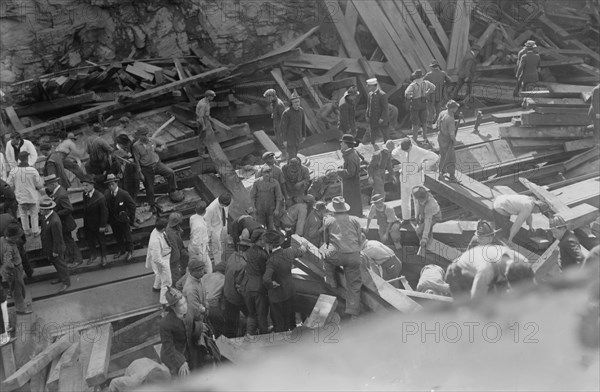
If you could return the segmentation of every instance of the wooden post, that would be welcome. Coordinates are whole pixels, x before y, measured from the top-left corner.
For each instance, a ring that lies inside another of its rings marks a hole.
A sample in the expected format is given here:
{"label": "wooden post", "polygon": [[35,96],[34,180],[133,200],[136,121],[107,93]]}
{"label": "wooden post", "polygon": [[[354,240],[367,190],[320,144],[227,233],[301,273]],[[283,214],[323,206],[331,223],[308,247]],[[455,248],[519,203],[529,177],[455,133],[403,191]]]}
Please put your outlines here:
{"label": "wooden post", "polygon": [[558,248],[560,240],[555,240],[545,252],[540,256],[532,267],[532,269],[536,277],[539,278],[543,276],[551,270],[557,264],[558,260],[559,250]]}
{"label": "wooden post", "polygon": [[[61,367],[69,365],[76,361],[80,353],[80,344],[78,340],[70,346],[54,364],[54,361],[47,379],[46,384],[47,389],[51,392],[55,392],[59,390],[59,381],[61,373]],[[79,338],[79,334],[76,334],[77,338]]]}
{"label": "wooden post", "polygon": [[4,376],[6,379],[12,375],[16,372],[16,366],[13,348],[13,342],[10,342],[0,348],[0,353],[2,361]]}
{"label": "wooden post", "polygon": [[96,339],[93,343],[91,354],[85,377],[86,382],[90,387],[98,385],[106,381],[107,378],[113,332],[113,328],[111,323],[108,323],[96,328]]}
{"label": "wooden post", "polygon": [[318,299],[309,317],[305,320],[304,325],[311,329],[319,328],[323,328],[331,319],[335,312],[337,305],[337,299],[336,297],[324,294],[321,294]]}

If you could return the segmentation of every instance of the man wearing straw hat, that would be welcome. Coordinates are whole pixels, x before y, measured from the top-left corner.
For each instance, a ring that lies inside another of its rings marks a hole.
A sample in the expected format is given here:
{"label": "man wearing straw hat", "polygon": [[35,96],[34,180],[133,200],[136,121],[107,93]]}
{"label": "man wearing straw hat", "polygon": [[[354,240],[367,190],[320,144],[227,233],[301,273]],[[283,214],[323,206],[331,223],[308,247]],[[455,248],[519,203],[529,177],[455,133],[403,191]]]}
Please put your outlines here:
{"label": "man wearing straw hat", "polygon": [[539,54],[535,53],[535,46],[533,47],[526,47],[526,52],[519,60],[516,73],[517,83],[517,88],[516,92],[520,91],[527,91],[531,90],[533,85],[539,81],[539,75],[541,59]]}
{"label": "man wearing straw hat", "polygon": [[63,283],[58,292],[61,293],[67,290],[70,286],[70,281],[68,268],[64,260],[65,245],[63,237],[63,231],[61,221],[59,217],[54,211],[56,204],[50,197],[44,197],[38,202],[42,217],[41,224],[42,229],[41,234],[41,238],[42,248],[45,255],[55,267],[58,274],[58,279],[51,280],[51,284],[56,284]]}
{"label": "man wearing straw hat", "polygon": [[355,217],[348,214],[350,207],[345,201],[343,197],[334,197],[331,203],[327,204],[327,209],[333,213],[333,217],[326,219],[324,225],[324,244],[319,250],[323,257],[326,276],[326,283],[333,288],[337,288],[337,283],[335,277],[335,270],[337,266],[342,267],[346,279],[347,289],[346,307],[345,312],[353,318],[357,317],[360,312],[360,291],[362,284],[360,268],[361,264],[361,253],[363,237],[360,221]]}
{"label": "man wearing straw hat", "polygon": [[293,92],[290,98],[290,104],[292,105],[283,112],[281,122],[281,132],[286,150],[287,148],[288,159],[295,158],[297,155],[299,146],[302,143],[306,136],[306,126],[304,109],[300,105],[300,98],[296,91]]}

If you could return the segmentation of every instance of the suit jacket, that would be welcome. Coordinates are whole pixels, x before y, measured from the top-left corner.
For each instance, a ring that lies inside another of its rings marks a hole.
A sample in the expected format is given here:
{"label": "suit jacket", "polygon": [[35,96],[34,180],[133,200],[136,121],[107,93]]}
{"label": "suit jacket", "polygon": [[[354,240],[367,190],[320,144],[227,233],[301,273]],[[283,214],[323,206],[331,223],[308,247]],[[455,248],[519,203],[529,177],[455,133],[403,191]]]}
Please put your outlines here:
{"label": "suit jacket", "polygon": [[[378,88],[376,91],[369,93],[368,99],[366,116],[369,120],[370,126],[386,126],[389,124],[388,105],[388,101],[387,94]],[[383,123],[379,125],[379,119],[383,119]]]}
{"label": "suit jacket", "polygon": [[464,56],[462,60],[461,65],[458,71],[458,76],[460,77],[473,79],[475,75],[476,71],[477,62],[473,53],[470,49]]}
{"label": "suit jacket", "polygon": [[564,235],[559,242],[560,262],[561,268],[569,267],[573,265],[580,265],[584,262],[584,257],[581,250],[580,242],[572,231],[567,231]]}
{"label": "suit jacket", "polygon": [[54,212],[47,217],[41,218],[41,239],[43,252],[48,258],[52,257],[52,253],[63,254],[65,249],[65,246],[63,236],[62,224],[59,216]]}
{"label": "suit jacket", "polygon": [[98,231],[101,227],[105,227],[107,225],[108,213],[105,197],[98,191],[95,189],[90,199],[86,193],[83,197],[84,211],[84,228],[91,231]]}
{"label": "suit jacket", "polygon": [[70,201],[67,190],[63,187],[61,185],[51,197],[57,205],[54,210],[58,215],[60,217],[64,232],[69,233],[76,229],[77,227],[76,223],[72,215],[73,211],[73,207]]}
{"label": "suit jacket", "polygon": [[355,105],[345,100],[339,107],[339,114],[338,129],[344,133],[348,133],[356,131],[355,112]]}
{"label": "suit jacket", "polygon": [[[292,275],[292,271],[294,259],[301,256],[300,250],[293,248],[283,249],[279,248],[272,252],[267,261],[265,273],[263,276],[263,282],[268,292],[269,301],[273,303],[277,303],[285,301],[291,298],[295,295],[295,288]],[[273,280],[279,284],[278,288],[273,288]]]}
{"label": "suit jacket", "polygon": [[177,374],[179,369],[187,361],[191,371],[200,364],[202,357],[199,348],[196,344],[201,334],[201,324],[199,316],[191,309],[189,309],[183,320],[179,319],[173,311],[169,311],[159,322],[159,328],[162,345],[161,348],[160,359],[170,370],[172,374]]}
{"label": "suit jacket", "polygon": [[268,258],[268,254],[264,249],[257,245],[253,245],[245,252],[246,262],[244,280],[241,284],[242,290],[245,292],[258,292],[265,293],[265,289],[262,280],[266,267],[266,262]]}
{"label": "suit jacket", "polygon": [[128,222],[132,225],[135,221],[136,205],[129,193],[121,188],[118,188],[116,196],[109,190],[104,191],[104,197],[106,201],[106,205],[108,210],[108,220],[111,222],[118,222],[123,223]]}
{"label": "suit jacket", "polygon": [[541,62],[540,56],[532,51],[529,51],[522,57],[518,65],[517,74],[516,73],[517,80],[527,83],[539,82],[538,70]]}

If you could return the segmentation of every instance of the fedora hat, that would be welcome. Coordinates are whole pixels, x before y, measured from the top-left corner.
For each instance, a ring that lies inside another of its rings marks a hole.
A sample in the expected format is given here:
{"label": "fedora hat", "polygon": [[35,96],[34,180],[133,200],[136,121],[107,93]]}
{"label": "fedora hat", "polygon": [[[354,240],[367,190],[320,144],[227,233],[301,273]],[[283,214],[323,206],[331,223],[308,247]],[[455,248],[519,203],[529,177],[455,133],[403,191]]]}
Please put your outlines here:
{"label": "fedora hat", "polygon": [[327,207],[328,210],[334,212],[347,212],[350,210],[350,206],[346,203],[343,197],[339,196],[333,198],[331,203],[328,204]]}
{"label": "fedora hat", "polygon": [[104,182],[106,184],[114,182],[118,182],[119,180],[114,174],[110,173],[111,174],[108,174]]}
{"label": "fedora hat", "polygon": [[423,77],[423,71],[420,69],[418,69],[414,71],[411,76],[415,79],[418,79]]}
{"label": "fedora hat", "polygon": [[270,157],[275,157],[275,152],[269,151],[268,151],[264,153],[263,152],[262,159],[265,160]]}
{"label": "fedora hat", "polygon": [[376,194],[372,196],[371,200],[371,204],[382,202],[384,202],[384,196],[383,196],[380,194]]}
{"label": "fedora hat", "polygon": [[174,212],[169,215],[167,227],[174,227],[178,225],[182,222],[182,214],[178,212]]}
{"label": "fedora hat", "polygon": [[48,185],[52,183],[59,182],[60,179],[54,174],[50,174],[50,175],[44,177],[44,185]]}
{"label": "fedora hat", "polygon": [[477,225],[476,235],[479,237],[487,237],[492,236],[496,233],[502,230],[500,229],[494,230],[493,225],[489,222],[484,220],[480,220]]}
{"label": "fedora hat", "polygon": [[351,146],[355,146],[356,144],[356,140],[354,136],[350,134],[344,134],[340,140],[340,142],[343,142]]}
{"label": "fedora hat", "polygon": [[15,241],[19,239],[20,239],[23,234],[22,230],[18,224],[12,224],[7,227],[7,228],[4,234],[7,240],[11,241]]}
{"label": "fedora hat", "polygon": [[56,203],[49,197],[44,197],[40,199],[39,204],[39,208],[43,210],[53,209],[56,207]]}
{"label": "fedora hat", "polygon": [[85,174],[80,180],[80,181],[83,185],[83,183],[95,184],[95,182],[94,178],[90,175]]}

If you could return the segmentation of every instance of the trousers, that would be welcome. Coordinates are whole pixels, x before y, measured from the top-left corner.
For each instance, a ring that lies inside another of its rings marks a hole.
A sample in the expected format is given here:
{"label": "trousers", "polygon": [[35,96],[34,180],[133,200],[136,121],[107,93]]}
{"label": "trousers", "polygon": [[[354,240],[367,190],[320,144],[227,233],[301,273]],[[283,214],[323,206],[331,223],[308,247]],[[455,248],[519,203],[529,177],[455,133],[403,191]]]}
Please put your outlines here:
{"label": "trousers", "polygon": [[170,270],[170,266],[168,263],[154,262],[153,261],[152,266],[153,271],[155,274],[155,278],[153,286],[154,289],[160,289],[160,303],[165,304],[167,303],[165,295],[166,295],[167,287],[172,285],[172,279]]}
{"label": "trousers", "polygon": [[39,224],[39,209],[38,204],[34,203],[22,203],[18,205],[18,212],[21,223],[26,235],[31,234],[38,235],[41,231]]}
{"label": "trousers", "polygon": [[5,281],[8,283],[9,289],[13,296],[16,311],[20,311],[19,312],[27,310],[31,305],[27,298],[24,281],[24,273],[22,265],[19,265],[13,268],[4,268],[2,275]]}
{"label": "trousers", "polygon": [[154,180],[156,174],[163,176],[168,183],[170,192],[177,190],[177,185],[174,171],[163,163],[159,161],[152,166],[142,166],[141,169],[143,177],[144,186],[146,190],[146,200],[151,206],[155,205],[154,188]]}
{"label": "trousers", "polygon": [[283,332],[295,329],[296,325],[295,321],[294,298],[292,297],[284,301],[273,303],[272,301],[270,304],[270,316],[272,320],[274,328],[274,332]]}
{"label": "trousers", "polygon": [[352,253],[333,253],[335,254],[324,259],[324,263],[325,271],[328,282],[335,282],[335,270],[337,266],[342,267],[346,281],[348,296],[346,300],[346,306],[345,313],[352,315],[359,315],[360,311],[360,290],[362,286],[362,281],[360,268],[361,266],[361,259],[360,252],[356,252]]}
{"label": "trousers", "polygon": [[267,319],[269,307],[269,302],[266,294],[261,292],[252,291],[244,293],[244,300],[248,313],[247,318],[246,333],[253,336],[257,334],[257,327],[259,334],[266,334],[268,331],[268,326]]}
{"label": "trousers", "polygon": [[94,249],[98,249],[96,245],[98,245],[101,257],[105,258],[107,253],[106,238],[104,234],[99,232],[101,231],[96,230],[92,230],[88,228],[84,228],[85,236],[87,242],[90,249],[90,253],[91,255],[95,254]]}
{"label": "trousers", "polygon": [[57,271],[58,277],[62,282],[62,283],[66,285],[70,285],[70,279],[67,265],[65,262],[63,253],[59,253],[57,257],[51,256],[49,258],[50,262],[53,264]]}

